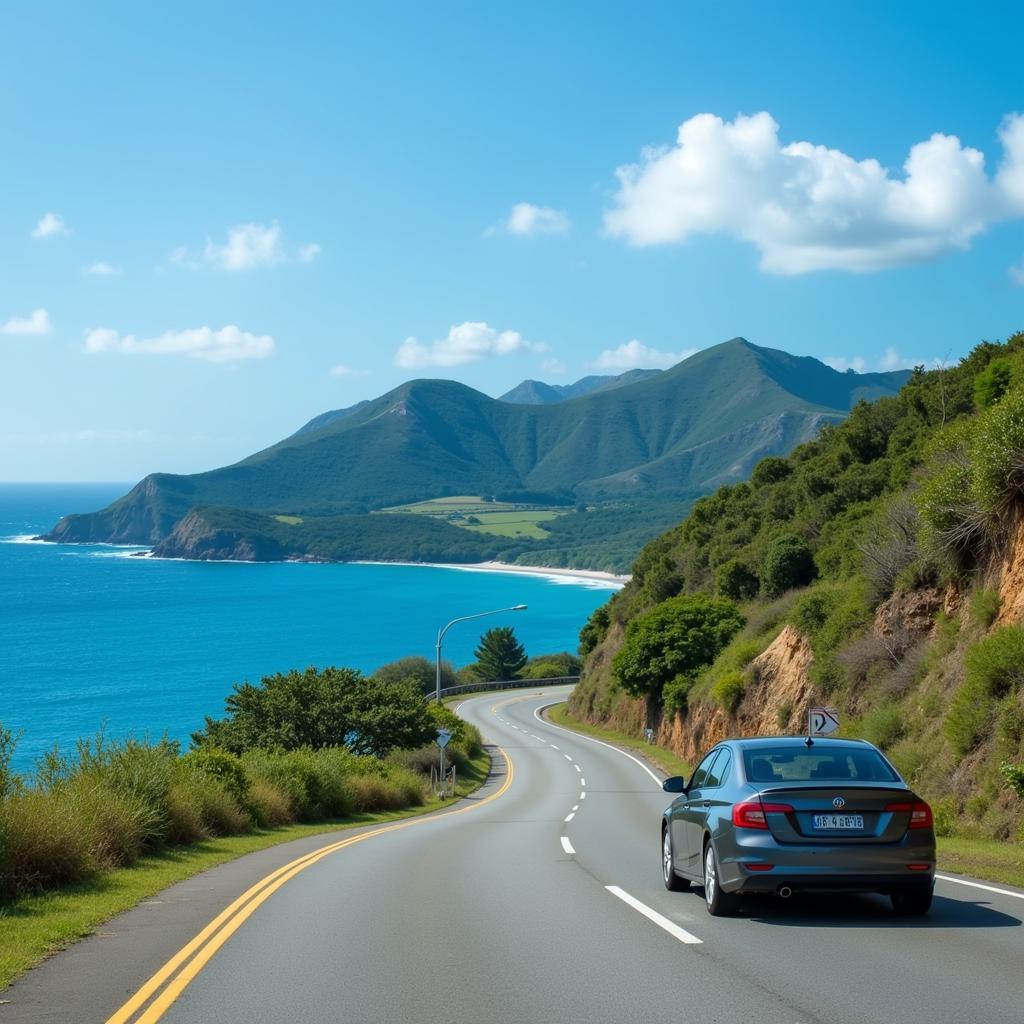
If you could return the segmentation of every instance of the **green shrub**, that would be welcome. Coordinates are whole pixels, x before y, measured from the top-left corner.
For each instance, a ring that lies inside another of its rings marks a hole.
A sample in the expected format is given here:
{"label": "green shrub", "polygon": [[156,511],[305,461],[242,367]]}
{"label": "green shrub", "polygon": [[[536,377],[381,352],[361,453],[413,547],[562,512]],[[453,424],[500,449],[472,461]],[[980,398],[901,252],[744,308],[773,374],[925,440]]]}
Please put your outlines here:
{"label": "green shrub", "polygon": [[712,696],[722,709],[731,714],[735,712],[745,694],[746,686],[746,677],[742,672],[733,670],[725,673],[717,679],[712,688]]}
{"label": "green shrub", "polygon": [[774,539],[767,550],[760,576],[762,588],[767,597],[777,597],[785,591],[809,584],[815,577],[817,573],[812,553],[806,541],[796,534],[782,534]]}
{"label": "green shrub", "polygon": [[247,808],[251,817],[256,825],[261,828],[266,828],[290,824],[295,821],[286,794],[266,778],[258,777],[250,781],[249,798]]}
{"label": "green shrub", "polygon": [[183,758],[181,764],[186,770],[193,767],[205,775],[216,780],[229,793],[239,806],[245,806],[249,792],[249,781],[244,768],[238,756],[212,746],[208,746],[192,751]]}
{"label": "green shrub", "polygon": [[97,868],[110,869],[131,864],[140,856],[147,844],[152,845],[154,835],[164,836],[166,828],[166,819],[161,809],[149,806],[137,797],[117,792],[105,785],[95,783],[87,773],[72,780],[59,795],[67,807],[68,813],[77,820],[87,838],[90,851]]}
{"label": "green shrub", "polygon": [[987,629],[995,620],[999,613],[1001,605],[1001,598],[997,590],[987,589],[976,589],[970,598],[970,614],[973,621],[978,625]]}
{"label": "green shrub", "polygon": [[729,599],[739,601],[749,600],[756,596],[761,586],[761,580],[753,569],[744,561],[734,558],[719,566],[715,574],[716,593]]}
{"label": "green shrub", "polygon": [[891,748],[904,734],[905,726],[904,714],[898,706],[891,704],[877,706],[867,712],[861,721],[859,732],[860,736],[884,750]]}
{"label": "green shrub", "polygon": [[1013,764],[1004,760],[1000,766],[1000,772],[1004,779],[1007,787],[1019,798],[1024,799],[1024,764]]}
{"label": "green shrub", "polygon": [[992,727],[998,700],[1018,690],[1024,678],[1024,628],[1013,626],[1003,626],[987,636],[968,651],[964,681],[951,702],[945,723],[946,734],[956,752],[962,756],[970,752]]}
{"label": "green shrub", "polygon": [[983,410],[998,402],[1010,388],[1013,372],[1013,365],[1009,359],[993,359],[986,368],[976,377],[973,390],[974,401],[977,408]]}
{"label": "green shrub", "polygon": [[669,682],[663,687],[662,696],[664,710],[669,713],[683,712],[687,709],[688,696],[693,684],[692,678],[685,676],[679,676]]}
{"label": "green shrub", "polygon": [[948,837],[954,834],[958,818],[955,801],[952,797],[944,797],[931,803],[933,814],[935,834],[940,837]]}

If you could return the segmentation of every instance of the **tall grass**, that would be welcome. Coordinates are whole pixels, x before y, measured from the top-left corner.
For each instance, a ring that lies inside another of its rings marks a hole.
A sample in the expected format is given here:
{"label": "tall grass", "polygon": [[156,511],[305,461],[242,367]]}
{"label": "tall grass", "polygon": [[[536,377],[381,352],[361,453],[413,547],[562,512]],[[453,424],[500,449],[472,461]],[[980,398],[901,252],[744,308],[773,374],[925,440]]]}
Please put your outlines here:
{"label": "tall grass", "polygon": [[[103,871],[131,864],[143,854],[170,845],[194,844],[203,840],[299,822],[315,822],[422,805],[425,799],[425,776],[436,758],[436,748],[394,752],[386,759],[356,755],[344,747],[282,751],[251,750],[240,756],[207,747],[182,755],[175,743],[109,742],[102,737],[79,743],[70,756],[54,751],[45,756],[30,775],[18,776],[9,770],[15,739],[0,725],[0,901],[81,881]],[[481,752],[480,736],[466,723],[450,752],[456,763],[464,763]]]}

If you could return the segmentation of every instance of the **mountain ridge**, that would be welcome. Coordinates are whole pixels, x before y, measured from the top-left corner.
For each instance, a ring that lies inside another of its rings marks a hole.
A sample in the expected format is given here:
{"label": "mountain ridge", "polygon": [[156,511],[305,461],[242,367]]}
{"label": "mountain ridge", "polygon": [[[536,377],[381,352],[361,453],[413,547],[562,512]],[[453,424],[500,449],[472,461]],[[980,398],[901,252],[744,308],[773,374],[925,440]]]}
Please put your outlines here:
{"label": "mountain ridge", "polygon": [[180,520],[196,507],[237,508],[267,515],[348,516],[450,494],[489,494],[522,490],[573,493],[578,501],[599,502],[695,495],[742,477],[763,455],[780,454],[815,435],[824,423],[841,421],[862,394],[896,391],[907,374],[843,375],[810,357],[797,357],[734,339],[697,353],[674,367],[569,400],[546,404],[519,404],[492,398],[458,382],[434,379],[409,380],[379,397],[316,417],[290,436],[231,465],[192,475],[152,474],[103,511],[64,517],[45,540],[157,544],[167,538]]}

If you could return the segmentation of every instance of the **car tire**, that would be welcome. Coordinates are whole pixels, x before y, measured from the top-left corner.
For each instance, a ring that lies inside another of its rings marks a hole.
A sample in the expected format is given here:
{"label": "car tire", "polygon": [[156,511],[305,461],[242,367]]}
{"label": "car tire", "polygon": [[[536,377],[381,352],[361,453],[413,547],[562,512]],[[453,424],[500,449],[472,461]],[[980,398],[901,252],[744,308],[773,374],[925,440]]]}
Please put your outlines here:
{"label": "car tire", "polygon": [[691,883],[687,880],[680,877],[673,868],[674,855],[671,831],[667,823],[663,823],[662,830],[662,857],[663,879],[666,889],[673,892],[681,892],[689,890]]}
{"label": "car tire", "polygon": [[712,842],[709,837],[705,843],[704,860],[704,880],[705,904],[709,914],[713,916],[729,916],[735,914],[739,908],[740,898],[737,894],[725,893],[720,884],[720,876],[717,858]]}
{"label": "car tire", "polygon": [[931,908],[933,897],[932,889],[926,890],[908,890],[891,894],[892,909],[895,913],[902,916],[925,916]]}

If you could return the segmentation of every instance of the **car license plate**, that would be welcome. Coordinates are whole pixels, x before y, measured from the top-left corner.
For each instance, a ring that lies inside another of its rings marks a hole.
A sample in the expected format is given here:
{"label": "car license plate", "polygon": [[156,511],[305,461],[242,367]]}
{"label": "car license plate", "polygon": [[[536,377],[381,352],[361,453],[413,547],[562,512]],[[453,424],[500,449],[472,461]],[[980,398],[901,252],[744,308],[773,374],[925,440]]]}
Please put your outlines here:
{"label": "car license plate", "polygon": [[813,818],[813,825],[816,830],[862,830],[864,826],[864,819],[862,814],[815,814]]}

